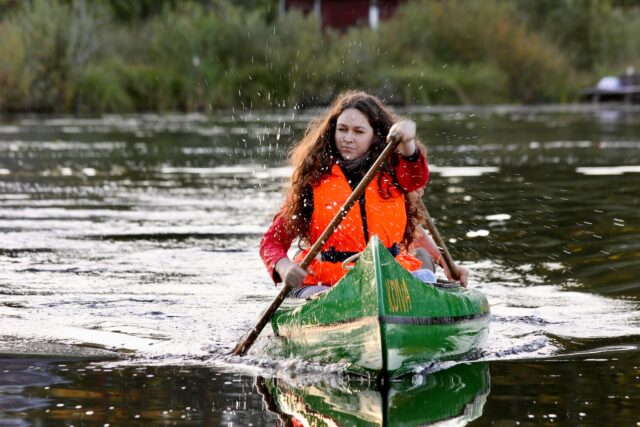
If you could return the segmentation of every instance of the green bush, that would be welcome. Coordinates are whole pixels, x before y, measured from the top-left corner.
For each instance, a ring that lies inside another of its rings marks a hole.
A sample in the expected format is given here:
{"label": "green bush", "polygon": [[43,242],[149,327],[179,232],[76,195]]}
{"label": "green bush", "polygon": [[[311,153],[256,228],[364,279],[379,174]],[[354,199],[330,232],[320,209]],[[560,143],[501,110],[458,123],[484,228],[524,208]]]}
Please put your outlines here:
{"label": "green bush", "polygon": [[134,106],[134,102],[122,83],[123,64],[118,61],[111,63],[100,63],[89,66],[83,70],[79,77],[76,88],[76,111],[86,113],[93,111],[108,112],[130,112],[135,110]]}
{"label": "green bush", "polygon": [[[3,42],[4,48],[13,50],[5,53],[13,57],[11,68],[19,72],[19,82],[11,81],[8,92],[15,103],[6,107],[10,109],[19,109],[53,111],[69,111],[74,103],[75,79],[91,61],[99,57],[106,42],[104,27],[109,24],[109,15],[101,5],[78,0],[69,2],[35,0],[21,3],[21,7],[17,8],[7,15],[1,24],[11,35],[9,45]],[[9,57],[3,52],[3,60]]]}
{"label": "green bush", "polygon": [[396,103],[407,104],[487,104],[503,101],[507,80],[506,76],[495,66],[485,63],[473,63],[466,65],[459,64],[427,65],[417,65],[395,69],[387,74],[388,86],[385,90],[385,98],[395,99]]}
{"label": "green bush", "polygon": [[539,0],[535,1],[523,0],[516,0],[517,9],[521,17],[533,28],[537,28],[548,36],[563,51],[578,70],[589,72],[611,66],[618,69],[640,61],[640,8],[636,1],[635,7],[616,7],[617,2],[612,0]]}
{"label": "green bush", "polygon": [[604,74],[618,74],[633,64],[640,70],[640,6],[618,0],[415,0],[406,2],[391,20],[383,22],[378,30],[358,26],[344,33],[321,29],[315,15],[303,16],[295,10],[277,18],[268,0],[258,0],[259,8],[248,7],[256,0],[178,1],[144,2],[136,6],[120,0],[98,2],[87,0],[30,0],[3,9],[0,22],[0,110],[19,110],[65,112],[202,111],[228,107],[263,108],[322,105],[331,101],[339,91],[360,88],[378,94],[392,104],[422,103],[471,104],[514,102],[566,102],[576,99],[580,89],[593,83]]}
{"label": "green bush", "polygon": [[0,22],[0,50],[0,78],[0,111],[10,108],[15,108],[24,102],[24,98],[28,92],[27,81],[21,71],[24,63],[24,50],[20,33],[15,27],[6,23]]}
{"label": "green bush", "polygon": [[[454,0],[438,2],[424,0],[409,3],[399,11],[398,16],[382,27],[385,50],[394,53],[392,57],[395,62],[402,63],[412,62],[451,66],[450,70],[439,79],[447,90],[457,92],[456,98],[465,103],[466,92],[456,80],[467,81],[470,87],[476,86],[474,99],[478,94],[477,83],[488,84],[487,101],[536,101],[547,99],[549,91],[562,83],[570,68],[563,55],[551,42],[527,29],[519,19],[513,8],[507,3],[494,0]],[[472,78],[471,73],[482,72],[477,78]],[[432,70],[431,75],[438,76],[438,72]],[[469,72],[464,67],[472,65]]]}

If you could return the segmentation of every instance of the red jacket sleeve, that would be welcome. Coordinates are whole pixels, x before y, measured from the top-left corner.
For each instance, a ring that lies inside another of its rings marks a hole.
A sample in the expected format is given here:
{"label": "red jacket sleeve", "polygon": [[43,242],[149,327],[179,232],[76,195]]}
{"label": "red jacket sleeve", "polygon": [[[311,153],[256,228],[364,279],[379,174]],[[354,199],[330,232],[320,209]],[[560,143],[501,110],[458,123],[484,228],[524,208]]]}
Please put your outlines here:
{"label": "red jacket sleeve", "polygon": [[272,223],[261,239],[259,253],[266,267],[274,282],[278,283],[282,281],[279,275],[275,270],[276,263],[281,259],[287,257],[287,253],[295,236],[290,236],[285,226],[285,219],[279,212],[274,218]]}
{"label": "red jacket sleeve", "polygon": [[396,170],[396,178],[399,185],[407,192],[415,191],[423,187],[427,184],[429,176],[429,171],[426,157],[421,150],[418,150],[417,159],[410,158],[406,158],[402,155],[398,155],[399,161]]}

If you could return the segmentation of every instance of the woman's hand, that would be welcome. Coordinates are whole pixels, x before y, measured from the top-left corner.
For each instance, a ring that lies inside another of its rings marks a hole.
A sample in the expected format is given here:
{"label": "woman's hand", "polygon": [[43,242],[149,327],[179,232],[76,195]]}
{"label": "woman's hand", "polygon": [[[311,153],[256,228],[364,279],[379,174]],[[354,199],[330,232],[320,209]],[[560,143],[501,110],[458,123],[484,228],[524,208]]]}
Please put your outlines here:
{"label": "woman's hand", "polygon": [[282,258],[276,263],[275,268],[276,272],[279,274],[285,285],[286,285],[293,289],[301,286],[307,274],[308,273],[297,264],[292,261],[288,258]]}
{"label": "woman's hand", "polygon": [[398,146],[397,151],[400,154],[405,157],[411,157],[416,151],[417,147],[415,142],[416,130],[416,123],[410,120],[402,120],[391,127],[389,131],[389,135],[399,138],[401,142]]}
{"label": "woman's hand", "polygon": [[448,268],[445,268],[446,273],[447,277],[450,281],[459,281],[461,285],[462,286],[466,288],[468,286],[468,282],[469,270],[466,268],[458,265],[457,267],[460,274],[460,276],[458,280],[452,277],[450,273]]}

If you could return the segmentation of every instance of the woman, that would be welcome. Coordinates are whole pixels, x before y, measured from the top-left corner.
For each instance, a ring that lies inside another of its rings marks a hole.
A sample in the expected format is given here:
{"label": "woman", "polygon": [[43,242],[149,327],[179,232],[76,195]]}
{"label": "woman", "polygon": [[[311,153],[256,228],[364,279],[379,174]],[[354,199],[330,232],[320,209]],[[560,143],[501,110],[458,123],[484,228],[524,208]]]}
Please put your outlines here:
{"label": "woman", "polygon": [[[407,251],[424,217],[419,196],[415,191],[425,186],[429,176],[426,158],[415,138],[416,124],[408,120],[399,121],[387,110],[379,99],[362,92],[347,92],[337,98],[324,116],[311,123],[301,141],[292,149],[291,160],[294,170],[290,187],[283,207],[261,240],[260,254],[275,283],[283,281],[294,288],[289,296],[305,298],[335,284],[346,272],[342,267],[342,262],[353,253],[362,251],[373,234],[377,235],[395,256],[398,262],[410,271],[420,269],[423,263]],[[316,241],[347,198],[385,147],[387,137],[390,133],[398,136],[400,140],[396,154],[387,161],[369,185],[357,204],[353,206],[338,228],[324,245],[320,256],[313,260],[306,272],[299,265],[309,249],[303,250],[292,260],[286,256],[294,238],[299,238],[301,245],[308,248]]]}

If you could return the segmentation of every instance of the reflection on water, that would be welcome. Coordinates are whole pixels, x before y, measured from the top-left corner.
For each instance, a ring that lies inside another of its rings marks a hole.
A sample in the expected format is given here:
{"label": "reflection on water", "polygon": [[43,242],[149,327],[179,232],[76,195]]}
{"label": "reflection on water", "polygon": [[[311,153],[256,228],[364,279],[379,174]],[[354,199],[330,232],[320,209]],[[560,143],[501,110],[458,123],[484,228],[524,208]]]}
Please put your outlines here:
{"label": "reflection on water", "polygon": [[24,391],[30,387],[45,387],[64,382],[62,378],[51,372],[55,363],[34,359],[0,359],[0,425],[17,427],[31,425],[18,416],[14,416],[10,413],[33,411],[51,405],[51,399],[31,396]]}
{"label": "reflection on water", "polygon": [[[38,426],[103,425],[121,426],[159,425],[200,426],[245,426],[280,425],[278,419],[292,420],[291,416],[311,420],[310,425],[382,425],[460,425],[487,426],[499,424],[533,426],[547,424],[591,426],[635,425],[639,421],[637,402],[640,397],[640,367],[637,362],[637,352],[616,352],[615,348],[601,348],[597,354],[546,361],[497,362],[462,365],[431,374],[422,374],[381,387],[329,373],[321,376],[300,375],[292,368],[261,380],[270,388],[257,390],[255,376],[212,368],[188,366],[109,366],[105,364],[68,361],[1,360],[0,384],[11,378],[10,388],[0,387],[0,426]],[[282,402],[289,412],[277,405]]]}
{"label": "reflection on water", "polygon": [[206,368],[154,367],[109,368],[82,362],[22,359],[0,361],[6,374],[0,382],[0,425],[67,425],[75,423],[90,425],[226,425],[231,422],[243,425],[272,425],[274,416],[263,410],[262,403],[290,426],[294,418],[303,425],[381,425],[429,425],[448,420],[461,425],[480,417],[490,388],[489,370],[485,363],[461,364],[439,372],[417,375],[380,386],[335,375],[265,378],[259,377],[254,381],[258,393],[253,393],[253,378],[246,376],[222,373]]}
{"label": "reflection on water", "polygon": [[297,378],[256,378],[256,388],[262,396],[268,409],[278,415],[285,425],[332,426],[338,425],[361,426],[407,426],[430,425],[446,420],[457,425],[463,425],[480,417],[490,388],[489,368],[483,363],[459,365],[433,373],[418,375],[381,385],[353,382],[342,385],[340,379],[330,377],[308,383]]}
{"label": "reflection on water", "polygon": [[[70,360],[62,360],[47,362],[32,360],[0,360],[3,371],[0,387],[0,426],[60,426],[83,425],[110,426],[171,425],[194,426],[249,425],[271,425],[274,417],[262,410],[261,396],[251,393],[253,378],[221,373],[210,369],[172,367],[112,368]],[[11,375],[13,389],[8,391],[4,385],[7,373]]]}

